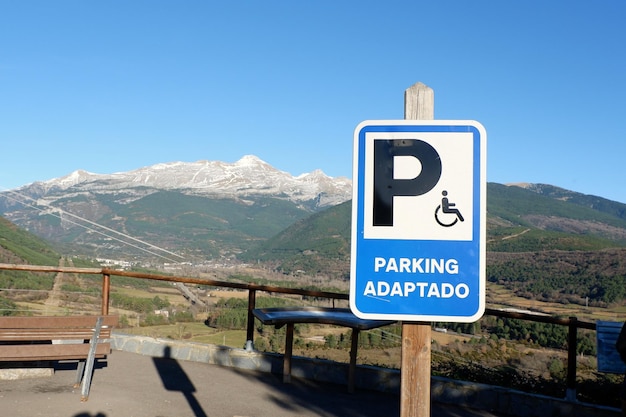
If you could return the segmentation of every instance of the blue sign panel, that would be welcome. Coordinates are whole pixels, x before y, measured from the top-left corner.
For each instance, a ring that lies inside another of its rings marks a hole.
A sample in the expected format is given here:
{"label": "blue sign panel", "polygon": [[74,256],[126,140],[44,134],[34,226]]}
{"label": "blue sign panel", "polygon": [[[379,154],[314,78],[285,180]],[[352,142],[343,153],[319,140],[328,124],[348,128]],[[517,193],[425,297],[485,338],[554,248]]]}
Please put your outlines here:
{"label": "blue sign panel", "polygon": [[474,121],[438,121],[398,120],[394,121],[365,121],[356,128],[354,139],[352,238],[350,305],[354,314],[361,318],[412,321],[472,322],[483,316],[485,305],[486,162],[486,134],[483,126]]}
{"label": "blue sign panel", "polygon": [[626,370],[626,365],[622,360],[616,348],[616,343],[624,322],[597,321],[596,324],[597,367],[599,372],[614,373],[623,375]]}

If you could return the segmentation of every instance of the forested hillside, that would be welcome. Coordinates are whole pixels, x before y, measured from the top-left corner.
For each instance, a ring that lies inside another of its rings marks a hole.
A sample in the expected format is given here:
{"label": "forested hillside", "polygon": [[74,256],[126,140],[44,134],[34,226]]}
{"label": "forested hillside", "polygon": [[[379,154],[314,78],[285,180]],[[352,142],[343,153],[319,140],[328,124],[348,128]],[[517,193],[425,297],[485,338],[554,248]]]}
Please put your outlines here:
{"label": "forested hillside", "polygon": [[351,200],[301,220],[265,242],[240,255],[240,259],[250,262],[264,262],[273,266],[278,270],[287,274],[296,273],[317,273],[330,274],[338,277],[349,278],[348,271],[346,267],[350,254],[350,232]]}
{"label": "forested hillside", "polygon": [[[0,216],[0,263],[28,264],[41,265],[57,265],[60,257],[46,242],[23,230]],[[14,314],[18,308],[14,302],[15,296],[11,289],[18,287],[22,290],[26,289],[37,290],[43,289],[47,290],[51,289],[53,282],[53,274],[46,273],[19,271],[0,271],[0,316]]]}
{"label": "forested hillside", "polygon": [[517,253],[487,252],[487,281],[501,284],[514,291],[517,295],[536,300],[595,306],[605,306],[626,298],[626,249],[608,249],[597,251],[559,251],[555,250],[535,252]]}
{"label": "forested hillside", "polygon": [[14,224],[0,216],[0,263],[26,263],[38,265],[57,265],[60,256],[47,242],[19,228]]}
{"label": "forested hillside", "polygon": [[[487,278],[489,282],[503,285],[519,296],[540,300],[603,306],[626,299],[626,205],[597,197],[584,195],[546,185],[537,184],[521,187],[490,183],[488,187],[487,208]],[[325,276],[349,281],[351,213],[352,205],[349,201],[299,220],[272,237],[247,239],[250,249],[246,251],[239,249],[238,260],[253,265],[261,265],[288,275]],[[4,219],[0,219],[0,262],[52,265],[58,263],[59,255],[45,243]],[[165,225],[169,235],[181,237],[186,234],[176,232],[178,226],[194,235],[191,245],[181,250],[192,250],[207,239],[196,240],[199,233],[191,216],[183,225],[178,217],[169,221],[166,215],[159,220]],[[268,211],[254,212],[247,223],[241,222],[242,214],[232,217],[232,222],[246,234],[245,224],[253,225],[257,228],[267,224],[266,219],[273,218]],[[293,212],[280,206],[279,212],[293,220]],[[128,224],[141,223],[125,212],[119,212],[129,216]],[[160,205],[172,204],[171,199],[159,201]],[[197,211],[197,206],[189,205],[188,212]]]}
{"label": "forested hillside", "polygon": [[[606,305],[626,298],[626,205],[593,196],[587,196],[550,186],[521,187],[490,183],[488,187],[487,208],[488,213],[487,236],[487,275],[489,282],[505,285],[517,295],[540,300],[596,305]],[[251,262],[265,262],[283,272],[291,274],[324,274],[339,278],[349,279],[351,201],[302,220],[242,255],[241,259]]]}

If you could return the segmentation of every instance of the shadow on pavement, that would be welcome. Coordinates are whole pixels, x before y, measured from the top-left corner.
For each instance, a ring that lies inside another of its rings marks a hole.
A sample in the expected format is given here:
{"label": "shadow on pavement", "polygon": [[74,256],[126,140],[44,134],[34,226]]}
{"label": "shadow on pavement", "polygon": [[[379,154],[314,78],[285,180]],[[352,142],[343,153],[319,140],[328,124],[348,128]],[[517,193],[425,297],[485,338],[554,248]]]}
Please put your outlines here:
{"label": "shadow on pavement", "polygon": [[195,416],[198,417],[208,417],[195,397],[196,388],[176,359],[171,359],[171,348],[167,345],[164,350],[164,356],[161,358],[156,357],[152,358],[155,366],[161,378],[164,388],[169,391],[179,391],[183,394]]}
{"label": "shadow on pavement", "polygon": [[[298,415],[298,411],[304,409],[316,415],[330,417],[387,417],[400,416],[400,398],[398,394],[386,393],[358,388],[354,393],[348,393],[346,385],[323,383],[293,377],[292,383],[283,383],[281,374],[272,374],[251,372],[235,368],[230,368],[231,371],[247,379],[254,378],[257,383],[275,387],[266,392],[264,400],[285,411],[293,411],[294,415]],[[431,415],[439,417],[495,417],[495,415],[487,411],[470,409],[448,404],[431,403]]]}
{"label": "shadow on pavement", "polygon": [[235,368],[231,368],[232,371],[248,379],[253,378],[258,383],[273,388],[266,391],[264,400],[287,412],[291,411],[298,416],[298,411],[305,409],[316,415],[332,417],[361,417],[400,416],[399,395],[357,389],[354,393],[348,393],[347,385],[324,383],[298,378],[292,378],[292,383],[282,383],[282,374],[276,374],[249,372]]}

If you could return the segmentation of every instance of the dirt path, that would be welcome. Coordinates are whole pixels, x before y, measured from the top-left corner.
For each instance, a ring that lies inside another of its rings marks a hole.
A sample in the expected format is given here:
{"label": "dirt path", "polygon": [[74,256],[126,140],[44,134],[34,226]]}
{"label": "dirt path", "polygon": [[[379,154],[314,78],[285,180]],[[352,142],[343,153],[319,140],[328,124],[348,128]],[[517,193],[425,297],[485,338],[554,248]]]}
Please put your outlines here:
{"label": "dirt path", "polygon": [[[52,289],[48,294],[48,296],[44,302],[44,308],[47,315],[64,307],[66,307],[67,301],[67,294],[63,292],[63,286],[66,285],[76,283],[77,278],[75,274],[67,274],[60,272],[55,275]],[[59,267],[73,267],[74,265],[71,259],[60,258],[59,263]]]}
{"label": "dirt path", "polygon": [[[500,239],[502,241],[514,238],[516,238],[530,231],[532,229],[525,229],[519,233],[508,236],[506,236]],[[490,239],[489,242],[493,242],[497,240],[495,239]]]}
{"label": "dirt path", "polygon": [[507,240],[509,239],[518,237],[530,231],[530,229],[526,229],[521,232],[513,235],[507,236],[501,239],[502,240]]}
{"label": "dirt path", "polygon": [[[48,294],[48,296],[44,303],[45,307],[59,307],[61,303],[61,291],[63,283],[64,277],[64,273],[60,272],[55,276],[52,290]],[[59,262],[59,267],[65,267],[65,258],[61,258]]]}

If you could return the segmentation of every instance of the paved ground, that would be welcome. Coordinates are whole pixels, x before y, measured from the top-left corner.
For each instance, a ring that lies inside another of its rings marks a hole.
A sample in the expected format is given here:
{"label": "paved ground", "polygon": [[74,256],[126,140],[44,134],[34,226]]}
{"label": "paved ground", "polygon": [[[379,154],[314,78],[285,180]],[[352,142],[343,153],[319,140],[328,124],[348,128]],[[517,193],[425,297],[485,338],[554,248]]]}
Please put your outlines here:
{"label": "paved ground", "polygon": [[[334,417],[391,417],[400,415],[399,396],[360,390],[353,394],[348,394],[345,386],[324,384],[295,379],[292,384],[282,384],[280,376],[199,363],[156,358],[114,350],[105,367],[95,370],[90,396],[88,402],[80,402],[80,389],[72,389],[76,366],[58,369],[53,377],[4,381],[0,381],[0,403],[2,416],[23,417],[45,416],[50,417],[269,417],[317,416]],[[430,415],[440,417],[500,417],[485,411],[468,409],[433,403]]]}

